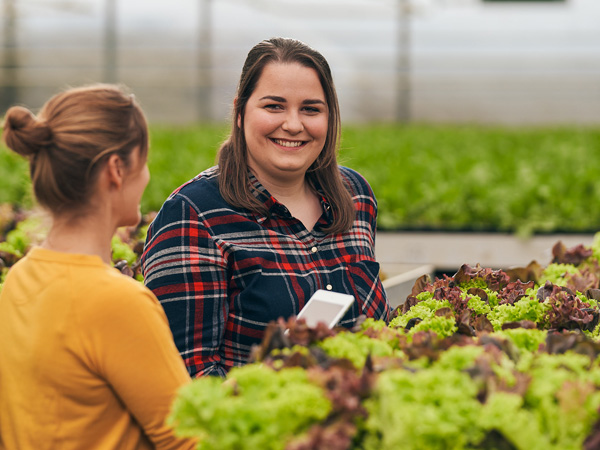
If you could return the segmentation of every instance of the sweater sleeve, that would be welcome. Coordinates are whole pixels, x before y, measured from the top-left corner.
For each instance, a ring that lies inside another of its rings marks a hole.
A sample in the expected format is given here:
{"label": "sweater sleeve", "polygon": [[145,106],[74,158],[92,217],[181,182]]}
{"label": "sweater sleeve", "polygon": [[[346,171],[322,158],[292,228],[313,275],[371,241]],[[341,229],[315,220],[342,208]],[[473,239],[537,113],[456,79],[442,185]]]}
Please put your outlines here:
{"label": "sweater sleeve", "polygon": [[[194,449],[195,441],[176,438],[173,431],[165,422],[178,389],[191,380],[176,349],[162,308],[152,293],[137,282],[125,279],[126,282],[100,288],[98,307],[84,319],[88,322],[83,337],[98,373],[109,384],[157,450]],[[116,273],[117,278],[123,276]]]}
{"label": "sweater sleeve", "polygon": [[222,363],[221,351],[229,309],[227,298],[228,287],[227,262],[217,244],[203,223],[196,208],[183,197],[176,195],[167,201],[149,228],[147,240],[142,262],[146,286],[153,291],[165,310],[177,347],[186,365],[191,376],[212,375],[225,377],[226,371]]}

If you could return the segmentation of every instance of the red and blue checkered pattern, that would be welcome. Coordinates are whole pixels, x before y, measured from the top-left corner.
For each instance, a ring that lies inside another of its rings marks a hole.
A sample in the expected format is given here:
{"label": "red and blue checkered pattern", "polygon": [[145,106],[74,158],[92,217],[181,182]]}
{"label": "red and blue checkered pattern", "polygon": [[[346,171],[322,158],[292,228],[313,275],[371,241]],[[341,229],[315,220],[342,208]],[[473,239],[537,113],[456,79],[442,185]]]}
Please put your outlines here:
{"label": "red and blue checkered pattern", "polygon": [[266,216],[233,207],[224,201],[218,189],[218,168],[214,167],[203,172],[176,190],[165,203],[149,228],[145,250],[142,260],[146,285],[156,294],[166,313],[178,348],[192,376],[211,375],[225,376],[230,368],[245,364],[253,345],[259,344],[269,321],[296,315],[317,289],[327,289],[353,295],[357,300],[339,324],[350,328],[361,314],[378,319],[389,320],[390,308],[379,277],[379,267],[374,254],[377,206],[373,192],[364,178],[352,169],[340,167],[342,177],[350,188],[357,212],[351,231],[339,234],[327,234],[321,230],[332,222],[331,209],[326,199],[321,195],[323,214],[313,229],[309,231],[251,175],[251,181],[256,195],[268,208],[270,215]]}

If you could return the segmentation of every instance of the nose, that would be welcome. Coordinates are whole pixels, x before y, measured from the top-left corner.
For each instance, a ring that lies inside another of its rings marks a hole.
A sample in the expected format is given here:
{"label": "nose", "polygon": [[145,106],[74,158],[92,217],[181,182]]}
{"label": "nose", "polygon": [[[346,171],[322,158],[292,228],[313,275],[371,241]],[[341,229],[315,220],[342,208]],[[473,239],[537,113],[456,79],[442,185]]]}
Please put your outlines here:
{"label": "nose", "polygon": [[298,113],[293,111],[286,112],[286,116],[282,125],[282,129],[287,132],[294,135],[299,133],[303,131],[304,127],[301,118]]}

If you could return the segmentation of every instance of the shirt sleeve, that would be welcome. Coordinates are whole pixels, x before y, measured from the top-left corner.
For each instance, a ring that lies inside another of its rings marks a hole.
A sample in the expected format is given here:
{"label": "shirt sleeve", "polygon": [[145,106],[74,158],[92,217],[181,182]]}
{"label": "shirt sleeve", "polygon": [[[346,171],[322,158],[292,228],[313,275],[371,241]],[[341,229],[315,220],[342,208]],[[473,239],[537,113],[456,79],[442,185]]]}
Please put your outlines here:
{"label": "shirt sleeve", "polygon": [[[390,306],[384,289],[380,277],[379,265],[375,277],[376,291],[380,292],[380,294],[373,297],[373,302],[365,306],[366,315],[380,320],[384,320],[387,323],[390,319]],[[368,189],[369,195],[372,200],[373,206],[371,217],[371,228],[373,247],[373,253],[375,253],[375,246],[377,223],[378,205],[375,195],[370,186],[365,179]]]}
{"label": "shirt sleeve", "polygon": [[[388,322],[390,318],[390,306],[379,275],[380,269],[379,265],[373,257],[373,260],[351,265],[349,269],[355,281],[355,290],[362,293],[361,297],[365,299],[362,305],[362,313],[369,317]],[[368,182],[359,172],[346,168],[342,168],[342,174],[351,187],[353,198],[357,212],[356,221],[362,222],[366,225],[372,245],[371,250],[372,255],[375,255],[375,244],[377,224],[378,205],[375,194]]]}
{"label": "shirt sleeve", "polygon": [[80,338],[88,350],[94,369],[112,388],[157,450],[191,449],[195,448],[195,440],[177,438],[165,421],[179,388],[191,381],[183,363],[174,345],[165,315],[160,305],[151,292],[141,286],[129,286],[125,283],[121,286],[108,286],[100,288],[103,299],[83,322],[85,334]]}
{"label": "shirt sleeve", "polygon": [[226,370],[222,364],[221,350],[229,308],[227,298],[227,262],[221,250],[200,219],[198,211],[181,196],[176,195],[165,203],[149,229],[142,264],[146,286],[154,292],[164,309],[177,347],[191,376],[211,375],[226,376]]}

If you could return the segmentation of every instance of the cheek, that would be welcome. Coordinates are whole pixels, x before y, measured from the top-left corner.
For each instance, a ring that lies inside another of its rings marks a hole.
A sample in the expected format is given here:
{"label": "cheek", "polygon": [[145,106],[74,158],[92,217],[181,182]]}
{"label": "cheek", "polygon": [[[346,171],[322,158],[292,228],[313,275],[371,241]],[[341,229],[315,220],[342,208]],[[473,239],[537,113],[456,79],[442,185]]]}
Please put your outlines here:
{"label": "cheek", "polygon": [[315,120],[314,122],[310,124],[310,131],[313,136],[325,140],[327,135],[328,129],[328,121],[326,120]]}
{"label": "cheek", "polygon": [[272,132],[280,126],[282,122],[282,115],[273,114],[263,111],[256,111],[246,115],[244,119],[244,133],[247,135],[264,135]]}

